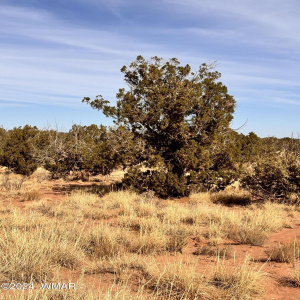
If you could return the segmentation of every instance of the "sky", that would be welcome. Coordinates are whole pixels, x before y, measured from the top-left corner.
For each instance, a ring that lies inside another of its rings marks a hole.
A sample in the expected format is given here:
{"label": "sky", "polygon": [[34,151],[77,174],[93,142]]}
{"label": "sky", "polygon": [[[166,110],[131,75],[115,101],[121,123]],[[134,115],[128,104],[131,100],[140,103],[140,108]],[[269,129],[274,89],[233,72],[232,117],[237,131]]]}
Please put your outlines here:
{"label": "sky", "polygon": [[176,57],[183,64],[189,64],[196,71],[201,64],[217,61],[216,70],[222,73],[221,81],[228,87],[229,94],[234,96],[237,105],[231,127],[239,132],[246,134],[252,131],[261,137],[273,136],[280,137],[298,137],[300,132],[300,0],[150,0],[0,0],[0,125],[7,129],[28,124],[44,128],[58,128],[66,131],[74,124],[88,125],[93,124],[113,125],[111,120],[81,101],[86,96],[93,98],[100,94],[114,106],[118,89],[127,87],[120,69],[123,65],[127,65],[139,55],[147,59],[156,56],[166,59]]}

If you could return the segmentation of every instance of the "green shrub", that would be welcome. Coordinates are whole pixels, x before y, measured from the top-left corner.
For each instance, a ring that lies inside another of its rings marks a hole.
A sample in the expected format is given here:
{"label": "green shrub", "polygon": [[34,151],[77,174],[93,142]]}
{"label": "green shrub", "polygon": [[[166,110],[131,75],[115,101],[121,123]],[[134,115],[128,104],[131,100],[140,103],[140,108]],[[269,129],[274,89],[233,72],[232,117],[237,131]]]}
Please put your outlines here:
{"label": "green shrub", "polygon": [[140,171],[136,168],[132,168],[125,175],[123,182],[124,187],[132,187],[136,190],[140,192],[145,192],[149,190],[153,191],[158,195],[162,197],[166,197],[170,195],[177,196],[181,196],[185,195],[186,191],[186,179],[183,175],[179,178],[176,173],[152,170],[149,170],[145,172]]}
{"label": "green shrub", "polygon": [[5,140],[2,146],[2,152],[0,156],[0,164],[7,167],[16,173],[28,176],[32,174],[36,170],[38,166],[33,155],[33,151],[34,147],[33,140],[35,136],[38,132],[37,128],[26,125],[22,128],[20,127],[9,130],[6,134]]}

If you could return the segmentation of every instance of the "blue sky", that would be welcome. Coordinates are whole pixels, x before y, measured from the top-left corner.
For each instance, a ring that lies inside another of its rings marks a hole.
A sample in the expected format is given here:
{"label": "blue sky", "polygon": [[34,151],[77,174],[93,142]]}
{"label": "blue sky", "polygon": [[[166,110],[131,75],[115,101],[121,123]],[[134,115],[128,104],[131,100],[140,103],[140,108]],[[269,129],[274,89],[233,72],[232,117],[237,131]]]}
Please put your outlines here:
{"label": "blue sky", "polygon": [[128,64],[140,54],[148,59],[152,56],[159,56],[166,59],[174,57],[178,58],[182,64],[188,63],[195,69],[204,62],[218,61],[216,69],[222,73],[221,81],[228,87],[228,92],[236,98],[237,106],[232,128],[237,129],[246,122],[240,132],[246,133],[253,131],[262,137],[269,136],[297,136],[300,131],[300,2],[296,0],[159,0],[146,1],[136,0],[0,0],[0,124],[7,128],[28,124],[40,127],[58,126],[67,130],[74,124],[88,125],[92,123],[110,125],[111,121],[85,104],[81,103],[81,99],[86,96],[93,98],[99,94],[115,104],[115,95],[120,87],[126,87],[120,68]]}

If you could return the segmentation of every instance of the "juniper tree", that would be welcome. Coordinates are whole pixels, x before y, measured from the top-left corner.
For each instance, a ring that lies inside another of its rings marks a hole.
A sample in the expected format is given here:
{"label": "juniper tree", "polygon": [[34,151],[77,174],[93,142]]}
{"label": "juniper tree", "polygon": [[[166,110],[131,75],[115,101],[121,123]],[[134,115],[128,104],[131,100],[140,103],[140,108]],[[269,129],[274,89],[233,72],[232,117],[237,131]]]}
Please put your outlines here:
{"label": "juniper tree", "polygon": [[144,140],[149,152],[144,162],[146,166],[151,167],[153,171],[141,172],[134,168],[128,172],[125,183],[134,185],[142,190],[149,188],[153,189],[162,196],[173,195],[177,196],[187,194],[192,186],[211,181],[217,172],[222,166],[214,158],[223,153],[226,137],[235,107],[235,99],[228,94],[227,87],[219,81],[221,75],[218,71],[214,71],[211,65],[203,64],[194,72],[189,65],[181,66],[179,61],[175,58],[166,61],[161,58],[155,57],[148,61],[140,56],[128,66],[124,66],[121,70],[129,89],[120,88],[117,94],[117,106],[110,106],[108,101],[99,94],[93,102],[88,96],[81,101],[89,103],[92,108],[100,110],[108,117],[112,117],[117,125],[121,125],[131,131],[135,136]]}
{"label": "juniper tree", "polygon": [[32,127],[28,125],[21,127],[16,127],[11,130],[7,131],[2,147],[2,152],[0,156],[0,164],[7,167],[11,170],[19,174],[25,175],[27,176],[32,174],[36,170],[38,166],[32,154],[33,146],[33,140],[38,131],[37,127]]}

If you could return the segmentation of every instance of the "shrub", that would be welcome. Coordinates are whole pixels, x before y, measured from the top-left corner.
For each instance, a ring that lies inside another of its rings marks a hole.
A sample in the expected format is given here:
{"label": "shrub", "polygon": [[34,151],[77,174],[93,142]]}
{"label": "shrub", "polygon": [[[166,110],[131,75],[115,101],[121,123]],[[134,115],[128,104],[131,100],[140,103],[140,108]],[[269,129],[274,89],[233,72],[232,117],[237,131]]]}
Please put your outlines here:
{"label": "shrub", "polygon": [[221,203],[225,205],[235,205],[233,204],[240,205],[246,205],[251,203],[251,196],[248,192],[239,190],[237,191],[228,191],[224,190],[226,191],[221,191],[217,193],[212,193],[211,196],[211,200],[215,203]]}
{"label": "shrub", "polygon": [[7,171],[2,177],[1,183],[0,187],[6,191],[12,192],[15,191],[20,191],[24,182],[25,182],[26,178],[25,176],[17,175]]}
{"label": "shrub", "polygon": [[273,157],[272,159],[261,162],[254,166],[253,171],[249,172],[242,178],[241,183],[243,187],[247,189],[253,194],[263,199],[267,199],[283,201],[292,201],[294,202],[299,200],[299,196],[294,197],[294,201],[292,196],[300,193],[300,162],[298,158],[294,157],[289,157],[287,158],[279,155],[277,158]]}
{"label": "shrub", "polygon": [[5,141],[2,146],[2,154],[0,157],[0,164],[7,167],[16,173],[28,176],[32,174],[36,170],[38,166],[33,156],[33,139],[38,132],[37,128],[26,125],[22,129],[21,127],[15,128],[7,132]]}
{"label": "shrub", "polygon": [[51,176],[50,177],[50,172],[46,170],[43,168],[39,168],[32,174],[32,178],[33,178],[39,183],[43,183],[41,182],[49,180]]}
{"label": "shrub", "polygon": [[176,173],[153,170],[149,170],[145,172],[140,171],[136,168],[132,168],[125,174],[123,182],[124,187],[133,187],[136,191],[141,192],[146,192],[149,190],[151,190],[161,197],[166,197],[170,195],[177,196],[183,196],[186,192],[186,179],[182,174],[180,178]]}

